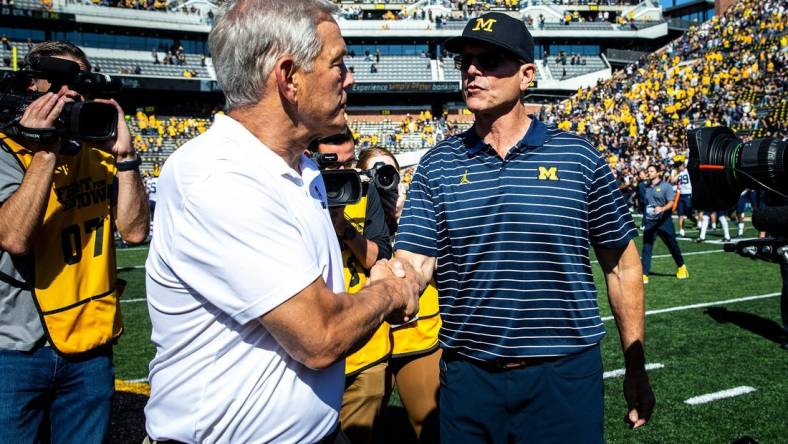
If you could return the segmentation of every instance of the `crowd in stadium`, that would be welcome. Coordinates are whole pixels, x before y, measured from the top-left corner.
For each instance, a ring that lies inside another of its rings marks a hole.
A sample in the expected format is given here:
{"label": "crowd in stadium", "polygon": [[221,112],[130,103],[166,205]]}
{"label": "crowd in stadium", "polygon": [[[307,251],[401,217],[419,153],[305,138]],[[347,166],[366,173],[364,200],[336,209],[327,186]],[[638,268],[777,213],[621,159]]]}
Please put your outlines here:
{"label": "crowd in stadium", "polygon": [[671,166],[675,159],[684,159],[685,131],[696,127],[724,125],[734,128],[745,138],[762,137],[786,137],[788,120],[785,79],[788,75],[788,36],[785,32],[785,4],[781,2],[748,0],[737,3],[724,15],[692,28],[679,39],[618,73],[610,80],[586,89],[581,89],[571,99],[544,107],[539,118],[562,129],[583,135],[607,155],[610,165],[630,183],[636,183],[637,173],[653,163]]}
{"label": "crowd in stadium", "polygon": [[[114,7],[130,9],[178,13],[188,15],[196,15],[202,17],[203,13],[201,9],[194,6],[194,4],[187,6],[183,2],[163,0],[66,0],[66,4],[79,4],[92,5],[106,7]],[[214,14],[209,8],[205,15],[205,20],[208,24],[212,23]],[[51,0],[42,0],[42,4],[47,5],[51,8]]]}
{"label": "crowd in stadium", "polygon": [[[784,79],[788,76],[788,36],[785,32],[785,5],[775,1],[761,2],[750,0],[737,3],[727,14],[692,28],[679,39],[593,87],[579,90],[571,99],[546,105],[541,110],[539,118],[547,123],[587,137],[599,150],[605,152],[610,164],[627,184],[636,187],[638,172],[653,162],[670,168],[675,160],[685,158],[684,131],[699,126],[727,125],[733,128],[746,138],[784,135],[788,133],[788,106]],[[427,109],[417,115],[392,118],[390,127],[361,116],[351,118],[351,127],[359,147],[383,146],[396,152],[403,149],[426,148],[468,127],[468,122],[449,120],[447,114],[435,116]],[[169,136],[175,148],[190,138],[187,129],[195,125],[173,123],[166,127],[158,126],[159,136]],[[148,147],[162,147],[155,140],[145,139]],[[139,115],[131,123],[145,122]]]}

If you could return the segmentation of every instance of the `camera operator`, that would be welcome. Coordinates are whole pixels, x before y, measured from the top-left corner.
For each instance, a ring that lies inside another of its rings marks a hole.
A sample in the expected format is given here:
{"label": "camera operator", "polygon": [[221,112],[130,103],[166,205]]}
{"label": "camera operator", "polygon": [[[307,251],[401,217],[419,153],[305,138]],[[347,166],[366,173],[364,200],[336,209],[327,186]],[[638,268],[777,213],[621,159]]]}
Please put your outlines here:
{"label": "camera operator", "polygon": [[[384,322],[362,347],[346,358],[345,370],[346,380],[340,416],[340,423],[343,431],[353,444],[371,442],[375,421],[381,410],[386,388],[386,370],[392,347],[389,324]],[[351,294],[357,292],[365,286],[370,270],[377,260],[390,258],[392,254],[390,235],[378,190],[373,181],[365,182],[366,191],[359,202],[342,206],[329,208],[332,221],[341,246],[346,291]],[[341,133],[316,140],[310,144],[310,151],[321,154],[333,153],[338,156],[334,164],[326,165],[323,169],[337,169],[354,168],[356,161],[354,138],[348,127]]]}
{"label": "camera operator", "polygon": [[[121,108],[114,100],[98,100],[117,108],[118,130],[116,139],[107,141],[106,146],[89,146],[77,140],[58,140],[53,143],[33,143],[22,137],[0,136],[0,442],[36,442],[40,439],[62,442],[100,443],[104,441],[110,421],[110,409],[114,387],[111,343],[123,332],[118,302],[123,285],[116,280],[113,227],[117,227],[123,240],[133,243],[145,241],[148,228],[148,208],[138,168],[140,161],[133,149]],[[33,132],[52,128],[66,103],[83,99],[66,85],[59,88],[45,79],[31,79],[28,88],[30,92],[46,93],[30,103],[17,124]],[[71,43],[52,41],[41,43],[32,48],[26,59],[27,64],[35,57],[50,57],[73,61],[84,71],[90,71],[90,65],[83,51]]]}

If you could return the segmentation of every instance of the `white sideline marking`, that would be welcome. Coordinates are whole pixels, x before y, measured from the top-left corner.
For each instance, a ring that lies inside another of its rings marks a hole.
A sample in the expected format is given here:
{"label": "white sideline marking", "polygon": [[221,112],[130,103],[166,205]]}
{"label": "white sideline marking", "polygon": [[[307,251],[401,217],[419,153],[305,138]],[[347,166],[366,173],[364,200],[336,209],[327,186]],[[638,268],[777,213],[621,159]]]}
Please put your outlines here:
{"label": "white sideline marking", "polygon": [[[621,368],[623,369],[619,369],[608,371],[603,373],[603,379],[614,378],[623,376],[625,373],[625,369]],[[650,370],[664,368],[664,365],[660,363],[651,363],[645,365],[645,370]]]}
{"label": "white sideline marking", "polygon": [[755,388],[748,386],[741,386],[737,387],[690,398],[683,402],[689,405],[695,405],[702,404],[718,400],[737,396],[756,391]]}
{"label": "white sideline marking", "polygon": [[[705,254],[720,253],[725,251],[723,250],[706,250],[702,251],[698,251],[694,252],[682,253],[682,256],[698,255]],[[663,254],[657,255],[652,256],[652,259],[673,257],[671,254]],[[599,265],[598,259],[591,262]]]}
{"label": "white sideline marking", "polygon": [[146,301],[146,298],[137,298],[135,299],[122,300],[119,302],[126,303],[141,302]]}
{"label": "white sideline marking", "polygon": [[137,379],[122,380],[123,382],[132,383],[147,383],[149,379],[145,378],[139,378]]}
{"label": "white sideline marking", "polygon": [[[727,304],[768,298],[777,296],[781,293],[770,293],[768,294],[759,295],[711,302],[680,306],[646,311],[645,314],[647,316],[651,315],[677,311],[682,311],[697,308],[701,308],[710,306]],[[613,316],[607,316],[602,318],[603,321],[614,320]]]}
{"label": "white sideline marking", "polygon": [[147,249],[150,247],[146,245],[146,246],[133,247],[121,248],[116,248],[116,252],[131,251],[136,251],[140,250]]}
{"label": "white sideline marking", "polygon": [[136,269],[144,269],[145,267],[145,265],[139,265],[137,266],[133,266],[117,267],[119,271],[120,270],[123,269],[123,270]]}

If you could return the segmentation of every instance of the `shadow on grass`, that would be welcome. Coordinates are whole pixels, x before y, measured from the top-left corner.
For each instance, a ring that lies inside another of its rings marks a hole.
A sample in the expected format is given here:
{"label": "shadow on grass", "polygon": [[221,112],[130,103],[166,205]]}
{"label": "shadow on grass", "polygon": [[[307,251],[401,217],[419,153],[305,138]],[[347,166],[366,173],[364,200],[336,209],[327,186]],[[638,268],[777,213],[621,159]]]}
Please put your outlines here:
{"label": "shadow on grass", "polygon": [[[107,442],[115,444],[140,444],[146,436],[144,412],[144,407],[148,398],[143,395],[120,391],[117,391],[113,399],[113,408],[109,436]],[[383,412],[373,442],[383,444],[417,444],[418,442],[409,422],[406,412],[402,407],[389,405]]]}
{"label": "shadow on grass", "polygon": [[731,311],[724,307],[710,307],[703,312],[719,323],[730,323],[756,334],[770,341],[780,344],[786,340],[786,335],[783,329],[777,322],[749,313],[738,311]]}
{"label": "shadow on grass", "polygon": [[113,397],[112,414],[109,435],[107,442],[111,443],[126,444],[141,444],[146,435],[144,412],[144,407],[148,399],[147,396],[128,392],[117,391]]}

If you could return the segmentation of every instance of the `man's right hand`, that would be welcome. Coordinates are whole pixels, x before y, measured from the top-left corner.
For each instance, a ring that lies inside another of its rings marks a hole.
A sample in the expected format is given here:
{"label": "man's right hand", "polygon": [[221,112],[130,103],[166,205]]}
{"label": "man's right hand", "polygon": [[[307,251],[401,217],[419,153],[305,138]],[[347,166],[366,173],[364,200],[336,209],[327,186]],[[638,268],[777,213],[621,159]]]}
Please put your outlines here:
{"label": "man's right hand", "polygon": [[379,260],[370,271],[370,284],[382,281],[386,283],[387,288],[395,302],[395,309],[386,317],[386,321],[393,324],[399,324],[409,322],[418,312],[420,291],[419,282],[415,271],[409,263],[395,259],[389,260]]}
{"label": "man's right hand", "polygon": [[[71,102],[77,97],[77,93],[63,86],[58,93],[47,93],[33,101],[26,109],[20,119],[19,124],[24,127],[32,129],[40,129],[53,128],[55,122],[60,115],[66,103]],[[59,142],[47,145],[35,145],[31,148],[37,151],[48,151],[56,153],[60,146]]]}

